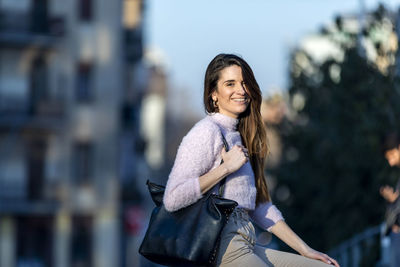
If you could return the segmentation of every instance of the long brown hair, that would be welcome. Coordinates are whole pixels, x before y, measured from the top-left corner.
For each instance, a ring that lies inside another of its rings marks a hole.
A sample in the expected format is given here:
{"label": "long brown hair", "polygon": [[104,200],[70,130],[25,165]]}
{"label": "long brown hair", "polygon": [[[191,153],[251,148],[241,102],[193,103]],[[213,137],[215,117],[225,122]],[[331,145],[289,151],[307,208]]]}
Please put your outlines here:
{"label": "long brown hair", "polygon": [[239,116],[238,131],[240,132],[242,140],[249,153],[250,162],[255,175],[255,182],[257,190],[257,194],[256,203],[257,205],[263,202],[270,201],[270,197],[264,173],[264,162],[269,151],[267,143],[267,136],[265,127],[261,117],[260,109],[262,100],[261,91],[251,68],[241,57],[231,54],[219,54],[208,65],[205,76],[204,85],[204,105],[207,113],[213,113],[218,111],[218,108],[214,106],[212,98],[212,93],[216,90],[221,70],[232,65],[240,66],[242,70],[243,79],[246,85],[246,90],[250,100],[249,107]]}

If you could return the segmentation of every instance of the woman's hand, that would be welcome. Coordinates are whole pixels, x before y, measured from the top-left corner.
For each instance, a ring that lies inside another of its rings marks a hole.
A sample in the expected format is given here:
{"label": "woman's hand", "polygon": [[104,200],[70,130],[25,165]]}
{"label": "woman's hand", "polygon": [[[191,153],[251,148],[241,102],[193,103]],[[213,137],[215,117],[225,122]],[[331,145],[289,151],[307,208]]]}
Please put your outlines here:
{"label": "woman's hand", "polygon": [[311,248],[308,248],[302,255],[309,258],[322,261],[325,263],[336,266],[336,267],[340,267],[340,266],[337,262],[337,261],[325,254],[317,251]]}
{"label": "woman's hand", "polygon": [[222,152],[221,151],[221,156],[224,162],[216,168],[213,169],[207,173],[199,177],[200,188],[202,195],[209,190],[217,183],[222,179],[228,175],[236,171],[248,161],[248,153],[247,149],[242,146],[235,145],[230,151],[226,152],[224,148]]}
{"label": "woman's hand", "polygon": [[340,267],[336,260],[333,259],[327,255],[317,251],[311,248],[295,233],[293,231],[283,220],[281,220],[271,227],[271,232],[274,234],[289,246],[295,250],[300,254],[311,259],[319,260],[331,265],[338,267]]}
{"label": "woman's hand", "polygon": [[236,171],[244,165],[248,160],[248,150],[242,146],[235,145],[232,149],[227,152],[226,152],[224,148],[221,153],[221,156],[224,162],[223,164],[224,164],[228,172],[228,173],[232,173]]}
{"label": "woman's hand", "polygon": [[393,187],[387,185],[380,188],[380,193],[383,198],[390,203],[396,202],[395,201],[399,196],[399,191],[395,191]]}

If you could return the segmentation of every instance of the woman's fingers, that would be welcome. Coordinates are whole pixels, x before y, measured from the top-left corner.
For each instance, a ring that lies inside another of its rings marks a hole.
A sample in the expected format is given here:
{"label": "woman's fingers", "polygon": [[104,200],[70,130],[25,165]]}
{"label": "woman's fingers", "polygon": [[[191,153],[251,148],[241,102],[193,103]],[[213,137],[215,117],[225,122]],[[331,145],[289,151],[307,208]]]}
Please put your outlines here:
{"label": "woman's fingers", "polygon": [[244,154],[247,159],[249,158],[249,156],[248,149],[243,146],[239,145],[241,146],[237,145],[237,147],[241,149],[241,150]]}
{"label": "woman's fingers", "polygon": [[331,258],[331,260],[334,266],[339,267],[340,267],[339,263],[334,259]]}
{"label": "woman's fingers", "polygon": [[223,148],[221,152],[221,156],[224,162],[228,168],[230,172],[233,172],[237,170],[245,164],[248,160],[248,151],[244,147],[237,145],[236,145],[232,147],[232,149],[227,152],[226,152]]}
{"label": "woman's fingers", "polygon": [[246,148],[242,146],[241,149],[241,150],[246,158],[246,163],[249,159],[248,149],[246,149]]}
{"label": "woman's fingers", "polygon": [[333,265],[337,267],[340,267],[336,260],[330,257],[326,254],[316,251],[312,249],[311,252],[304,254],[304,256],[305,256],[312,259],[319,260],[326,263],[330,265]]}
{"label": "woman's fingers", "polygon": [[242,146],[237,146],[237,147],[239,154],[240,155],[245,157],[245,162],[247,162],[248,158],[248,154],[247,149]]}
{"label": "woman's fingers", "polygon": [[223,155],[225,155],[227,153],[224,147],[223,146],[221,153]]}
{"label": "woman's fingers", "polygon": [[226,157],[231,158],[235,158],[240,159],[240,157],[244,156],[244,158],[247,162],[249,158],[249,154],[248,151],[244,146],[238,145],[234,145],[227,153],[224,148],[222,148],[221,155],[224,160],[225,160]]}
{"label": "woman's fingers", "polygon": [[323,254],[323,258],[322,260],[328,264],[333,265],[337,267],[341,267],[340,266],[335,259],[332,258],[325,254]]}

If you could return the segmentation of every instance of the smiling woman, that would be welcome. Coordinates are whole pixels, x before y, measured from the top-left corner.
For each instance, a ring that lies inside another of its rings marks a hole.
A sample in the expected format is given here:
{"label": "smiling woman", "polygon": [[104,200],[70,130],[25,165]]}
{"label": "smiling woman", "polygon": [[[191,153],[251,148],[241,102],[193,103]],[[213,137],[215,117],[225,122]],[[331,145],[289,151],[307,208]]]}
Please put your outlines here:
{"label": "smiling woman", "polygon": [[[224,190],[222,197],[236,201],[238,205],[233,212],[221,234],[217,259],[217,266],[303,266],[314,267],[332,265],[339,266],[336,261],[327,255],[312,249],[304,241],[298,237],[284,221],[280,212],[271,202],[263,169],[265,159],[268,152],[265,126],[262,121],[260,111],[262,97],[259,86],[249,65],[240,57],[230,54],[218,54],[207,67],[204,84],[204,103],[207,116],[196,124],[183,139],[178,151],[173,168],[169,176],[163,199],[165,209],[171,212],[177,211],[190,205],[200,200],[207,191],[217,192],[219,183],[226,178]],[[260,247],[256,245],[255,232],[253,225],[250,219],[266,230],[271,232],[303,256]],[[224,138],[230,151],[225,152],[224,145]]]}

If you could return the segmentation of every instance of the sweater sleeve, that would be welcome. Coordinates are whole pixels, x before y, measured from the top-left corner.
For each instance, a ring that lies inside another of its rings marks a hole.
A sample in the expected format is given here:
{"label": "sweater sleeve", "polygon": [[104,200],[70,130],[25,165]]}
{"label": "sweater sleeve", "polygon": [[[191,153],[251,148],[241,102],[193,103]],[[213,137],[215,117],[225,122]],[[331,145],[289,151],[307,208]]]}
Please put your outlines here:
{"label": "sweater sleeve", "polygon": [[194,203],[202,197],[199,182],[199,177],[211,170],[215,163],[217,158],[220,158],[218,151],[222,149],[222,142],[218,126],[205,122],[198,122],[183,139],[178,149],[174,164],[168,179],[163,199],[165,208],[169,211],[175,211]]}
{"label": "sweater sleeve", "polygon": [[279,221],[284,219],[281,213],[277,208],[277,207],[270,202],[266,202],[257,206],[256,209],[250,212],[250,216],[255,223],[263,229],[268,231],[270,232],[271,227],[277,223]]}

